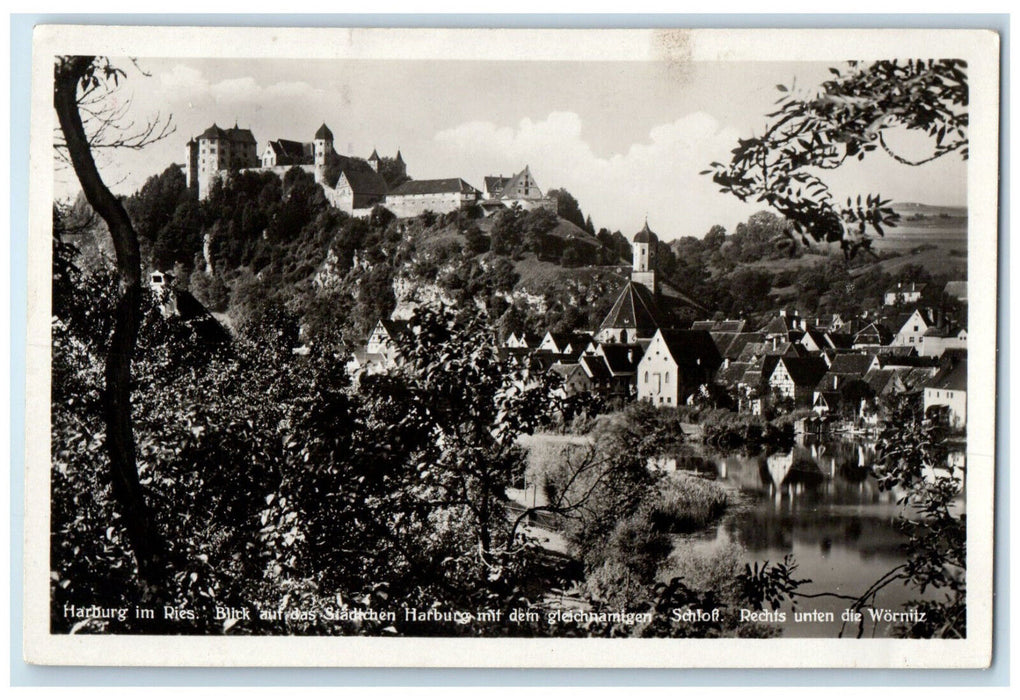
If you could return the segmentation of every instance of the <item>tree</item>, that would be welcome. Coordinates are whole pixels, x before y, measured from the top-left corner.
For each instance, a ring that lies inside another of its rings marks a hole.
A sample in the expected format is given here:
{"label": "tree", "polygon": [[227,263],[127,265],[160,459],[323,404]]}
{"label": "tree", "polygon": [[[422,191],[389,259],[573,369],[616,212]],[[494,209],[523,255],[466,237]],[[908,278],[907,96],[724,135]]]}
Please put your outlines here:
{"label": "tree", "polygon": [[[850,608],[858,612],[875,605],[880,592],[896,583],[904,584],[927,596],[924,600],[909,601],[908,606],[925,614],[924,619],[902,624],[898,631],[902,636],[928,638],[966,638],[966,515],[957,508],[956,501],[962,491],[964,470],[948,461],[945,435],[935,421],[922,415],[906,396],[897,399],[877,442],[877,463],[873,468],[881,490],[897,492],[897,502],[901,509],[897,523],[908,539],[906,561],[885,573],[859,595],[828,592],[813,594],[791,593],[799,598],[833,597],[847,601]],[[857,625],[857,637],[864,635],[868,618],[863,614]]]}
{"label": "tree", "polygon": [[[761,136],[738,140],[729,163],[714,162],[706,172],[722,189],[744,201],[763,201],[779,212],[806,244],[808,240],[840,242],[847,259],[860,250],[870,250],[869,230],[884,236],[884,226],[894,226],[899,217],[879,194],[860,194],[838,203],[823,178],[824,171],[837,168],[849,159],[860,159],[880,149],[899,163],[915,166],[955,153],[967,159],[968,91],[965,62],[955,59],[937,60],[884,60],[872,62],[850,61],[842,68],[830,68],[833,77],[814,90],[804,91],[778,84],[778,108],[767,116],[770,121]],[[933,140],[931,151],[920,159],[911,159],[897,152],[886,137],[898,129],[923,132]]]}
{"label": "tree", "polygon": [[[104,404],[105,446],[109,458],[114,493],[123,511],[121,515],[142,578],[159,588],[167,573],[166,550],[141,487],[136,461],[131,398],[132,373],[131,364],[141,321],[141,266],[138,236],[122,203],[103,182],[92,154],[92,149],[106,146],[138,148],[170,134],[169,124],[158,127],[159,121],[151,122],[139,133],[124,135],[122,119],[124,112],[104,105],[100,98],[126,74],[104,58],[92,56],[63,56],[56,59],[54,78],[54,103],[66,151],[88,203],[107,224],[116,254],[119,298],[116,303],[113,328],[106,356]],[[82,119],[82,109],[92,116],[94,129],[88,134]]]}
{"label": "tree", "polygon": [[557,201],[557,215],[583,229],[586,229],[586,220],[577,200],[566,189],[552,189],[547,192],[547,196]]}

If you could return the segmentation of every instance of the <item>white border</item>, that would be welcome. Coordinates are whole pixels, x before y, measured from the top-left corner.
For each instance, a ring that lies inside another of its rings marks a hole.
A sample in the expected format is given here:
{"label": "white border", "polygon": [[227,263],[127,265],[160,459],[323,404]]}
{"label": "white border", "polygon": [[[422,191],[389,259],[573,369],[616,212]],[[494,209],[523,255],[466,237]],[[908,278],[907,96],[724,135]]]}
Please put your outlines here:
{"label": "white border", "polygon": [[[31,175],[28,260],[27,393],[24,652],[27,662],[45,664],[180,666],[280,666],[598,667],[602,668],[719,667],[971,668],[988,666],[991,658],[995,423],[999,72],[999,36],[985,30],[702,29],[635,30],[218,28],[172,27],[88,27],[65,25],[37,27],[34,35],[32,93]],[[970,159],[968,165],[969,354],[967,463],[968,563],[968,639],[963,641],[810,639],[724,640],[373,638],[78,636],[49,635],[49,436],[52,155],[52,55],[73,53],[106,55],[349,59],[687,61],[749,60],[834,61],[856,58],[958,57],[967,60],[970,83]]]}

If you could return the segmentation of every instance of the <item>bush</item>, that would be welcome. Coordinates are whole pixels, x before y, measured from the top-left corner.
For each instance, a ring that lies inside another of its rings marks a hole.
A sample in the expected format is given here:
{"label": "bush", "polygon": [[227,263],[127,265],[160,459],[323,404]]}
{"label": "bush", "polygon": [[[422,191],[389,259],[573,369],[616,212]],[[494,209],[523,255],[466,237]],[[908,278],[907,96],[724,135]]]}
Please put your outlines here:
{"label": "bush", "polygon": [[665,532],[677,534],[687,534],[700,530],[722,515],[728,503],[727,495],[724,489],[716,483],[694,476],[678,474],[664,481],[655,500],[648,506],[645,517],[651,529],[656,532]]}

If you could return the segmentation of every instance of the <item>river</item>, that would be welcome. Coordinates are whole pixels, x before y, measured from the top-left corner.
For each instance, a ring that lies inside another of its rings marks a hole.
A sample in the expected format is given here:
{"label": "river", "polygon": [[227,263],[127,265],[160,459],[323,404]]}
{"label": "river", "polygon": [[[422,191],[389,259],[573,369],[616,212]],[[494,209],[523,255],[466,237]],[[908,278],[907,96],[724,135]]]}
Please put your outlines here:
{"label": "river", "polygon": [[[874,457],[873,445],[860,441],[817,440],[809,436],[788,452],[765,455],[707,454],[714,466],[717,480],[735,495],[735,502],[720,521],[697,535],[677,539],[677,547],[691,547],[704,553],[737,545],[743,547],[747,561],[780,562],[785,555],[792,554],[798,566],[794,577],[812,580],[801,587],[801,593],[830,592],[858,596],[882,575],[905,560],[905,538],[894,526],[900,510],[894,493],[880,491],[868,468]],[[800,601],[798,611],[832,612],[833,621],[796,621],[789,603],[783,608],[787,620],[775,623],[786,637],[833,637],[839,634],[846,602],[831,597]],[[896,582],[882,592],[875,603],[881,607],[902,611],[905,603],[918,597],[915,592]],[[867,623],[864,636],[893,636],[893,623]],[[955,464],[962,464],[963,451],[949,455]],[[848,625],[844,636],[856,636],[856,625]]]}

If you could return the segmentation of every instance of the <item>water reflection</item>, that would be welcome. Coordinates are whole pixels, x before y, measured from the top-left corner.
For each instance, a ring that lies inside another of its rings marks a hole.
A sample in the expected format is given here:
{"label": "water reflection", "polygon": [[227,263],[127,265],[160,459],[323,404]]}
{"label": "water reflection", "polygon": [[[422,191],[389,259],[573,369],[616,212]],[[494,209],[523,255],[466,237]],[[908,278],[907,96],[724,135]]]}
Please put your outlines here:
{"label": "water reflection", "polygon": [[[905,539],[896,527],[898,491],[881,491],[870,469],[875,459],[875,445],[866,441],[819,440],[808,436],[788,452],[752,455],[715,453],[704,455],[715,467],[715,477],[737,494],[736,504],[718,524],[683,545],[700,550],[722,549],[736,543],[743,547],[749,560],[776,562],[792,553],[798,562],[797,577],[813,581],[803,587],[804,592],[828,591],[857,596],[886,572],[905,561]],[[791,613],[781,626],[785,636],[835,637],[841,626],[839,618],[846,604],[836,599],[824,598],[811,601],[807,608],[834,612],[835,622],[794,622]],[[918,596],[916,592],[897,584],[883,592],[878,603],[896,609]],[[888,624],[874,629],[868,626],[867,635],[888,636],[895,632]],[[949,463],[962,466],[963,449],[951,453]],[[692,460],[679,458],[677,466]]]}

